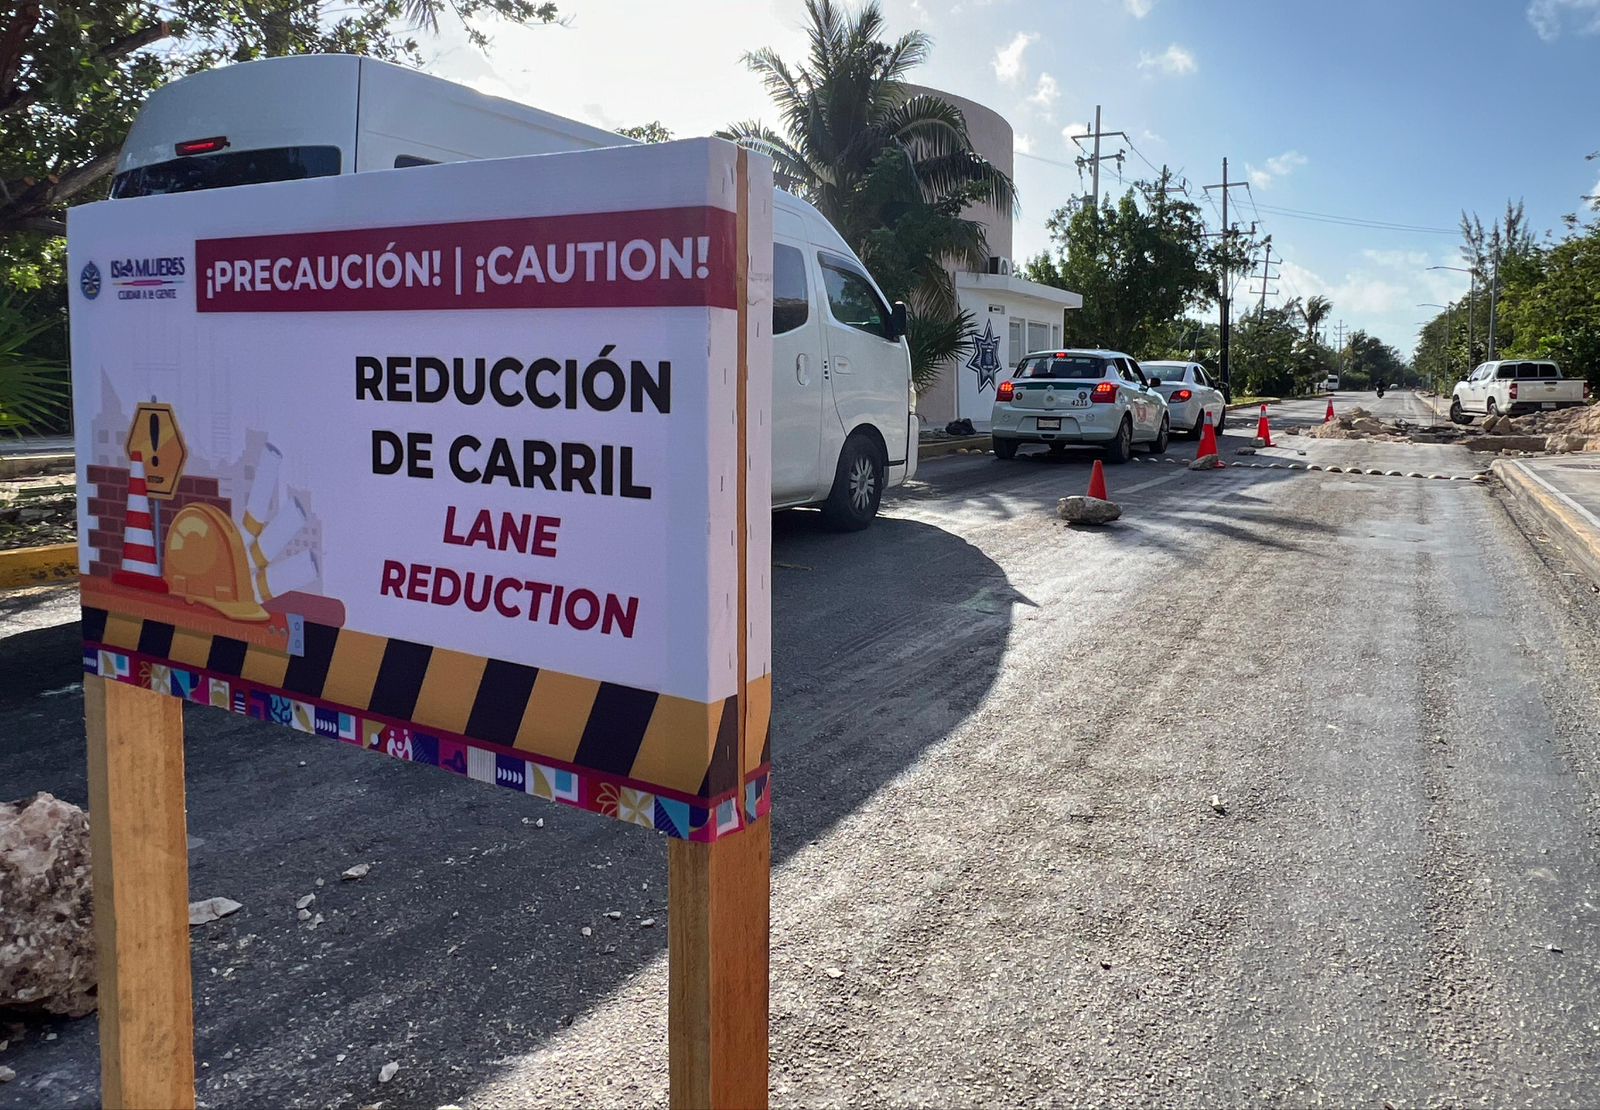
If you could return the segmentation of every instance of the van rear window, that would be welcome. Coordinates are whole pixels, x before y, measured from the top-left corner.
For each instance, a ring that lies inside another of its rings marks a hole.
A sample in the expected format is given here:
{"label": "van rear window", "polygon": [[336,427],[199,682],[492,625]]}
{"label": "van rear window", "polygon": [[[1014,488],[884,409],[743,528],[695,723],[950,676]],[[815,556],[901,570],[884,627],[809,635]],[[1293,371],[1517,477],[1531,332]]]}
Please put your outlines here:
{"label": "van rear window", "polygon": [[334,146],[301,146],[225,152],[219,154],[184,157],[126,171],[116,176],[111,193],[116,198],[177,193],[268,182],[338,175],[341,163],[339,148]]}

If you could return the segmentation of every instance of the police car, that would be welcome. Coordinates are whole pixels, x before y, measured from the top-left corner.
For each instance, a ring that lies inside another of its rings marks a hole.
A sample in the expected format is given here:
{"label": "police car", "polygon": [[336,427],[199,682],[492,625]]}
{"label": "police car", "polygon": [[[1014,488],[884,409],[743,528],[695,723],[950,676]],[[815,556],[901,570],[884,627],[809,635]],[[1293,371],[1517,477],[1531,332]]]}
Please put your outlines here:
{"label": "police car", "polygon": [[1117,351],[1073,349],[1030,353],[1022,358],[1010,378],[998,384],[991,422],[994,455],[1001,460],[1012,459],[1023,444],[1047,444],[1053,452],[1075,445],[1103,446],[1110,462],[1127,462],[1135,444],[1148,444],[1153,454],[1167,450],[1171,424],[1167,402],[1149,383],[1136,360]]}

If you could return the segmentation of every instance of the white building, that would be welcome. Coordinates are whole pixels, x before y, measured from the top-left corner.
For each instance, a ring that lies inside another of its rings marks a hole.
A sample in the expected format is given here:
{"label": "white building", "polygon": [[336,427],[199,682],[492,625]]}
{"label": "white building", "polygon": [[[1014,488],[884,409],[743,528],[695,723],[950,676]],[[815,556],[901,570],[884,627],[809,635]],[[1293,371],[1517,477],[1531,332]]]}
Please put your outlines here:
{"label": "white building", "polygon": [[[941,428],[955,419],[968,419],[981,431],[988,430],[997,379],[1004,379],[1025,353],[1062,344],[1063,310],[1082,308],[1082,295],[1022,279],[1014,271],[1012,213],[983,206],[970,209],[966,215],[984,225],[990,254],[988,272],[955,271],[954,279],[960,306],[972,314],[980,338],[975,352],[945,366],[936,382],[919,396],[918,409],[925,427]],[[1013,131],[1008,122],[992,109],[951,93],[912,86],[912,93],[931,93],[962,110],[975,152],[1011,177],[1014,169]]]}

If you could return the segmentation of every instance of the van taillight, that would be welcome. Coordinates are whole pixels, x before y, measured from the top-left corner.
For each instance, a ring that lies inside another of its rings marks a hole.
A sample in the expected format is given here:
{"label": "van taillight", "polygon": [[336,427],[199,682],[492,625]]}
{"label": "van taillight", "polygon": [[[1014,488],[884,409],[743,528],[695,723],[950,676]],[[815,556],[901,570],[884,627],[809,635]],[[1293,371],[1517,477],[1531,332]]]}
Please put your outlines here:
{"label": "van taillight", "polygon": [[1091,395],[1091,401],[1095,403],[1113,403],[1116,398],[1116,385],[1109,381],[1103,381],[1096,385]]}
{"label": "van taillight", "polygon": [[1010,380],[999,382],[997,389],[997,402],[1011,402],[1014,398],[1015,387],[1014,382]]}
{"label": "van taillight", "polygon": [[1518,387],[1517,383],[1513,382],[1509,384],[1508,393],[1509,400],[1515,401],[1518,396]]}
{"label": "van taillight", "polygon": [[210,153],[221,150],[229,146],[229,141],[224,135],[181,142],[175,145],[176,154],[180,157]]}

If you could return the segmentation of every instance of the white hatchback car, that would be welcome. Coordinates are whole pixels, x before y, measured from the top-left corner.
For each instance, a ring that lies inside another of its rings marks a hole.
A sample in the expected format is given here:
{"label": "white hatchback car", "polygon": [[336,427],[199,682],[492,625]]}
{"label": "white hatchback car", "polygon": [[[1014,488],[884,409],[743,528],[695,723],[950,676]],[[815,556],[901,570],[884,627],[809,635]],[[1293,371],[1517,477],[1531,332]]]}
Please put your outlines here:
{"label": "white hatchback car", "polygon": [[1203,432],[1205,416],[1209,416],[1214,430],[1219,431],[1225,426],[1226,400],[1223,393],[1212,385],[1203,367],[1193,362],[1155,361],[1140,364],[1153,387],[1167,400],[1172,428],[1197,437]]}
{"label": "white hatchback car", "polygon": [[1043,443],[1056,452],[1072,445],[1105,446],[1110,462],[1127,462],[1136,443],[1148,444],[1154,454],[1166,451],[1171,424],[1165,399],[1148,383],[1136,360],[1115,350],[1074,350],[1035,352],[1021,358],[1011,378],[999,383],[990,426],[994,453],[998,459],[1012,459],[1022,443]]}

